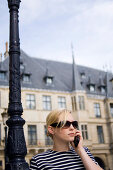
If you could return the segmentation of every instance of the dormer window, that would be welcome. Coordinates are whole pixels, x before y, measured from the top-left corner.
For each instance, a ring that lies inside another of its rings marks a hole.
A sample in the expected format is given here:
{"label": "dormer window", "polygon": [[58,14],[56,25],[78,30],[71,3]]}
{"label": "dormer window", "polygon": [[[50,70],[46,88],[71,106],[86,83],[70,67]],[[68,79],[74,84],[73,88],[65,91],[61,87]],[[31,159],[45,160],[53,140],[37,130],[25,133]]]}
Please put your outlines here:
{"label": "dormer window", "polygon": [[20,63],[20,70],[24,70],[25,66],[24,67],[23,63]]}
{"label": "dormer window", "polygon": [[22,75],[23,74],[25,70],[25,65],[24,67],[23,63],[20,63],[20,74]]}
{"label": "dormer window", "polygon": [[99,86],[98,87],[101,93],[105,93],[106,91],[106,85],[103,78],[101,76],[99,79]]}
{"label": "dormer window", "polygon": [[46,76],[45,75],[44,80],[47,86],[48,85],[52,85],[53,83],[53,77],[51,76]]}
{"label": "dormer window", "polygon": [[6,80],[6,72],[2,71],[0,71],[0,80]]}
{"label": "dormer window", "polygon": [[23,74],[22,77],[22,81],[27,83],[30,82],[30,74]]}
{"label": "dormer window", "polygon": [[88,85],[87,85],[89,89],[90,92],[94,92],[95,90],[95,83],[92,77],[90,76],[89,75]]}
{"label": "dormer window", "polygon": [[53,76],[48,69],[47,67],[46,69],[46,73],[43,79],[44,79],[44,80],[46,84],[47,86],[48,84],[48,86],[53,84],[53,79],[54,77]]}
{"label": "dormer window", "polygon": [[94,92],[95,90],[95,85],[89,85],[89,88],[90,92]]}
{"label": "dormer window", "polygon": [[53,82],[53,78],[51,77],[47,77],[46,79],[46,83],[47,85],[51,85]]}
{"label": "dormer window", "polygon": [[105,93],[106,90],[104,86],[102,86],[101,88],[100,86],[101,93]]}
{"label": "dormer window", "polygon": [[86,78],[84,71],[82,74],[81,72],[81,78],[84,79]]}

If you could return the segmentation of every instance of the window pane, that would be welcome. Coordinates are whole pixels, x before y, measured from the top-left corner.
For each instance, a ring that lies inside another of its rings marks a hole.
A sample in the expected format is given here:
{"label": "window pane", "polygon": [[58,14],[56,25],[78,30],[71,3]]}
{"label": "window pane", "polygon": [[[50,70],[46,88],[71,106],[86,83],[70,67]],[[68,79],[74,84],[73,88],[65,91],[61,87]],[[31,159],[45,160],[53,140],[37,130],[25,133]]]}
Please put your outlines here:
{"label": "window pane", "polygon": [[36,125],[28,125],[28,144],[31,145],[36,145],[37,143],[37,138]]}
{"label": "window pane", "polygon": [[0,160],[0,167],[2,167],[2,160]]}
{"label": "window pane", "polygon": [[97,126],[98,139],[99,143],[104,143],[104,141],[103,130],[102,126]]}
{"label": "window pane", "polygon": [[58,97],[58,106],[59,110],[61,108],[66,108],[66,101],[65,97]]}
{"label": "window pane", "polygon": [[95,86],[94,85],[90,85],[90,91],[93,92],[95,91]]}
{"label": "window pane", "polygon": [[88,140],[88,136],[87,125],[81,125],[81,128],[83,139]]}
{"label": "window pane", "polygon": [[105,91],[105,87],[101,87],[101,93],[105,93],[106,89]]}
{"label": "window pane", "polygon": [[101,117],[100,104],[98,103],[94,103],[94,109],[96,118],[97,117]]}
{"label": "window pane", "polygon": [[110,103],[110,113],[113,118],[113,103]]}
{"label": "window pane", "polygon": [[46,78],[46,83],[47,85],[51,85],[53,82],[53,78],[49,77]]}
{"label": "window pane", "polygon": [[1,123],[0,125],[0,146],[1,144]]}
{"label": "window pane", "polygon": [[0,78],[1,80],[5,80],[6,78],[6,73],[4,72],[0,72]]}
{"label": "window pane", "polygon": [[30,75],[23,75],[23,81],[26,82],[30,82]]}
{"label": "window pane", "polygon": [[35,109],[36,105],[35,104],[35,95],[31,94],[27,94],[26,97],[26,105],[27,109]]}
{"label": "window pane", "polygon": [[84,96],[78,96],[79,104],[79,109],[81,110],[85,110],[85,107]]}
{"label": "window pane", "polygon": [[43,96],[43,109],[46,110],[51,110],[51,96]]}
{"label": "window pane", "polygon": [[71,96],[72,105],[72,109],[73,111],[77,110],[76,101],[76,97],[74,95],[72,98]]}

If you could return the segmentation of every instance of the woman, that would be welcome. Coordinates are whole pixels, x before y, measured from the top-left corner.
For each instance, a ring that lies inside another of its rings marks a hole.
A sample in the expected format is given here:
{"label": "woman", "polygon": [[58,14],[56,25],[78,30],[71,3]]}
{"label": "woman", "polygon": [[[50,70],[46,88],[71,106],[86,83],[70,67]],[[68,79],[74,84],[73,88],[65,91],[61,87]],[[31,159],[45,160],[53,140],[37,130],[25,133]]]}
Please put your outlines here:
{"label": "woman", "polygon": [[[52,150],[49,150],[40,154],[38,154],[31,159],[31,161],[30,170],[58,170],[62,169],[63,170],[85,170],[83,169],[90,170],[102,170],[99,166],[95,161],[93,157],[87,148],[83,148],[82,143],[83,139],[80,131],[78,130],[77,129],[78,125],[77,121],[74,121],[74,119],[70,111],[69,111],[65,109],[60,111],[56,110],[52,111],[47,117],[46,122],[48,134],[53,140],[53,146]],[[75,136],[79,136],[79,142],[77,147],[75,147],[74,142],[73,143],[74,139]]]}

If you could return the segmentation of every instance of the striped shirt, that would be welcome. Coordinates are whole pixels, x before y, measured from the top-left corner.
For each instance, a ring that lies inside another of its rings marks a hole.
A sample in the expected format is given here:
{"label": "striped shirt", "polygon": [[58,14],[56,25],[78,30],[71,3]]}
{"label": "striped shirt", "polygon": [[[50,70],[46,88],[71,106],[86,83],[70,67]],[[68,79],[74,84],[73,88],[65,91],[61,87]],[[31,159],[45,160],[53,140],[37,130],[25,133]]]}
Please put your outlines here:
{"label": "striped shirt", "polygon": [[[77,154],[73,148],[72,147],[69,151],[59,152],[51,150],[49,150],[45,152],[38,154],[31,159],[30,166],[30,170],[85,170],[84,166],[81,159]],[[89,148],[84,148],[86,152],[93,161],[97,164],[94,159],[94,158],[88,149]]]}

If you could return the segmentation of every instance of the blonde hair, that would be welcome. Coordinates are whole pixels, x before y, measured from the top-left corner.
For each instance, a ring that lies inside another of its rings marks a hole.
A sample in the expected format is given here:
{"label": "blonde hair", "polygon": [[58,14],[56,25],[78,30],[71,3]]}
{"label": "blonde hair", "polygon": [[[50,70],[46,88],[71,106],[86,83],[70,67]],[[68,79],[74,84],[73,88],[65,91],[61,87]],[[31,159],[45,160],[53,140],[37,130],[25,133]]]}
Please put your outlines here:
{"label": "blonde hair", "polygon": [[65,123],[67,119],[67,115],[72,112],[66,109],[62,109],[64,110],[54,110],[49,113],[46,119],[47,134],[47,135],[51,137],[53,136],[48,132],[48,126],[49,126],[53,123],[59,123],[60,122],[60,118],[62,115],[63,119],[62,121],[64,121],[64,124],[62,126],[63,128],[63,126]]}

